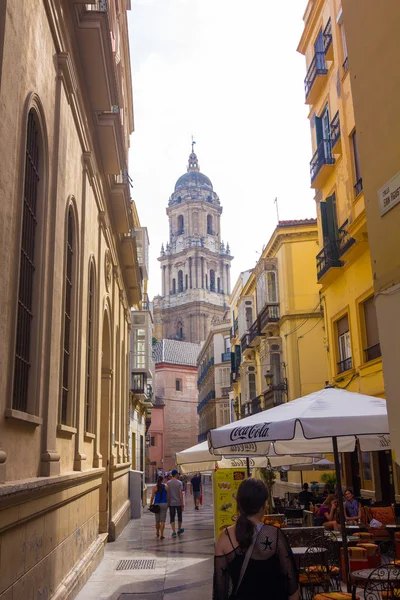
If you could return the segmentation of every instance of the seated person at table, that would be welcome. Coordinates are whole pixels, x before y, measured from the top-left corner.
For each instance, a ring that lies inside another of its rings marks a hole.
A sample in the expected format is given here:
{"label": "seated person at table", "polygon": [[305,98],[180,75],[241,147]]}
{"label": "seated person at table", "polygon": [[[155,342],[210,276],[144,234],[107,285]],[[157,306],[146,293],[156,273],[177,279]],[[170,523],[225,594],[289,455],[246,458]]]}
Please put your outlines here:
{"label": "seated person at table", "polygon": [[344,503],[344,510],[346,523],[352,525],[356,525],[358,521],[362,518],[362,508],[360,503],[355,499],[353,491],[350,487],[345,490],[345,496],[346,500]]}
{"label": "seated person at table", "polygon": [[324,487],[322,492],[322,496],[324,499],[328,497],[328,496],[332,494],[332,491],[330,487],[329,483],[326,483]]}
{"label": "seated person at table", "polygon": [[304,506],[307,511],[309,508],[310,503],[314,503],[315,502],[315,498],[313,493],[308,491],[309,485],[308,487],[308,483],[304,483],[303,486],[303,490],[299,493],[298,500],[301,506],[305,505]]}
{"label": "seated person at table", "polygon": [[329,494],[325,500],[318,511],[317,516],[324,527],[329,530],[340,530],[339,524],[336,520],[338,502],[334,494]]}

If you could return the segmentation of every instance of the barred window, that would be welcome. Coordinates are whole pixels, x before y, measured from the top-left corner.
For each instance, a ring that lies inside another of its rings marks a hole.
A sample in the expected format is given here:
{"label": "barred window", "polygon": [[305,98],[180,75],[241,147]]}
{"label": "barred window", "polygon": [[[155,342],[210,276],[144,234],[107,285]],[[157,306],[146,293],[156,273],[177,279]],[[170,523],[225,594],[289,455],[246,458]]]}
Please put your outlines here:
{"label": "barred window", "polygon": [[37,211],[39,181],[40,153],[41,140],[38,124],[33,110],[30,110],[28,118],[24,183],[24,192],[22,218],[22,227],[19,281],[16,341],[13,397],[13,408],[24,412],[28,411],[28,393],[31,368],[31,342],[33,334],[34,306],[35,301],[34,294],[35,271],[37,267],[35,260],[35,251],[37,228]]}
{"label": "barred window", "polygon": [[74,252],[73,248],[74,244],[74,225],[71,207],[68,212],[68,218],[66,248],[65,271],[64,325],[64,341],[63,354],[62,379],[61,424],[72,424],[71,388],[70,367],[70,363],[72,343],[72,314],[73,308],[72,304],[73,298],[73,268]]}
{"label": "barred window", "polygon": [[92,428],[91,401],[92,389],[91,391],[92,383],[92,369],[93,339],[94,317],[94,267],[91,263],[89,273],[88,305],[88,319],[87,334],[86,380],[85,411],[85,431],[91,432]]}

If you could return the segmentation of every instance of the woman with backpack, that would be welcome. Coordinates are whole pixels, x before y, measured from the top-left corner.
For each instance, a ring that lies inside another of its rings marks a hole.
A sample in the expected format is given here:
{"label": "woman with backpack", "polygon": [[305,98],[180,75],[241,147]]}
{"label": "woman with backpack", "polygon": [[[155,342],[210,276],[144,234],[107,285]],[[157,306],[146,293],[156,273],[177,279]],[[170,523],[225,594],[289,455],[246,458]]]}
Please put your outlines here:
{"label": "woman with backpack", "polygon": [[156,536],[162,540],[166,538],[164,538],[164,532],[168,505],[167,500],[167,494],[168,486],[163,483],[164,478],[161,474],[157,480],[157,485],[153,488],[150,505],[155,504],[159,506],[160,508],[159,512],[155,513]]}

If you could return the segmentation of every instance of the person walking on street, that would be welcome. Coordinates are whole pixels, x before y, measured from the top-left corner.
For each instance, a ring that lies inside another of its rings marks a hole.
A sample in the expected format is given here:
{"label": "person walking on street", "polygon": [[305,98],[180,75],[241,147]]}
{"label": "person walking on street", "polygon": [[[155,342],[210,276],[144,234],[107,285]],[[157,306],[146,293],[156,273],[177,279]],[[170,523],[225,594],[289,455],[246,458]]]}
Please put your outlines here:
{"label": "person walking on street", "polygon": [[168,503],[167,502],[167,494],[168,486],[163,483],[164,478],[161,474],[157,479],[157,483],[155,487],[153,487],[152,493],[151,500],[150,504],[156,504],[160,506],[160,511],[157,513],[155,513],[156,535],[158,537],[162,540],[164,539],[164,530],[165,526]]}
{"label": "person walking on street", "polygon": [[195,510],[199,510],[200,498],[200,497],[202,493],[202,486],[201,477],[199,473],[195,473],[197,474],[191,479],[191,493],[193,496],[194,500],[194,504]]}
{"label": "person walking on street", "polygon": [[[168,484],[168,488],[167,495],[170,514],[170,520],[172,531],[172,537],[180,535],[184,532],[184,528],[182,528],[182,514],[184,507],[182,490],[183,490],[182,482],[178,480],[179,474],[175,468],[171,473],[171,478]],[[178,532],[175,531],[175,517],[177,513],[178,519]]]}

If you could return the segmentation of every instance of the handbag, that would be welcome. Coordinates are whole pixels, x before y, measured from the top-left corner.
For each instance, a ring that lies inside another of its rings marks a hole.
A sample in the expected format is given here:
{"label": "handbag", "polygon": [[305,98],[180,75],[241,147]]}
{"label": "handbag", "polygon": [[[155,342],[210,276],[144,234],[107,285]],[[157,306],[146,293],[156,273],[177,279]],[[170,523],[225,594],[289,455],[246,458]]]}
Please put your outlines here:
{"label": "handbag", "polygon": [[158,514],[160,511],[160,506],[157,504],[151,504],[148,509],[151,513],[156,514]]}

